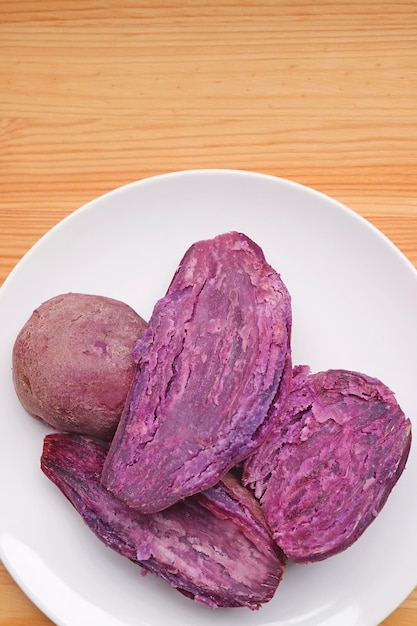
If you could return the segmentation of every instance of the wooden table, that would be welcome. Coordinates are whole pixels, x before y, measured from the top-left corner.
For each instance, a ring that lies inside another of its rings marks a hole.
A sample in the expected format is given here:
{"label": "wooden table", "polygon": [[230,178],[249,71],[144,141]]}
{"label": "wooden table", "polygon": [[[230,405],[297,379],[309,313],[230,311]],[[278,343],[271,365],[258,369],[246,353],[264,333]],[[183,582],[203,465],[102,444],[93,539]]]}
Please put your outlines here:
{"label": "wooden table", "polygon": [[[309,185],[338,199],[373,222],[417,265],[417,3],[413,0],[392,1],[280,0],[211,2],[206,0],[137,1],[1,0],[0,15],[0,284],[31,245],[57,222],[89,200],[120,185],[151,175],[189,168],[229,168],[253,170],[284,177]],[[0,566],[0,621],[3,626],[50,624]],[[385,622],[383,626],[409,626],[417,624],[417,588]]]}

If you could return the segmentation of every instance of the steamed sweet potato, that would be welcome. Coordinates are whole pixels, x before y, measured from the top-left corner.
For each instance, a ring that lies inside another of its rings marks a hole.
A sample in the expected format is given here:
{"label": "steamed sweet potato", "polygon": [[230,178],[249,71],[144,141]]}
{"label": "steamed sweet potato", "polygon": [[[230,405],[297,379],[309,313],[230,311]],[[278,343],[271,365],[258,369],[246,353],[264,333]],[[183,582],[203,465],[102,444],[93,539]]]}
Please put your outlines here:
{"label": "steamed sweet potato", "polygon": [[290,295],[280,275],[268,264],[260,247],[242,233],[231,232],[192,244],[182,259],[165,296],[156,303],[146,331],[135,347],[133,355],[138,364],[133,385],[103,469],[102,484],[127,504],[145,513],[152,513],[165,508],[186,497],[213,486],[228,470],[248,456],[267,436],[273,425],[271,415],[277,420],[288,393],[291,377],[291,352],[290,341],[292,320]]}
{"label": "steamed sweet potato", "polygon": [[277,543],[288,557],[299,563],[319,561],[345,550],[359,538],[378,515],[402,473],[406,464],[411,444],[411,424],[402,411],[392,391],[380,380],[359,372],[337,369],[311,373],[307,366],[297,366],[294,371],[291,391],[284,412],[267,441],[244,463],[243,482],[253,488]]}
{"label": "steamed sweet potato", "polygon": [[245,607],[256,609],[273,597],[285,571],[286,561],[282,553],[273,541],[257,500],[231,475],[227,475],[212,488],[182,501],[158,513],[147,515],[127,506],[102,486],[99,479],[107,452],[107,445],[80,435],[55,433],[45,436],[41,462],[42,471],[63,493],[81,516],[85,523],[106,546],[158,576],[185,595],[211,607]]}
{"label": "steamed sweet potato", "polygon": [[133,347],[146,328],[146,322],[127,304],[108,297],[77,293],[67,293],[55,297],[43,303],[34,311],[17,336],[13,350],[13,380],[18,397],[27,412],[59,430],[90,435],[105,440],[111,440],[121,415],[125,400],[133,378],[135,365],[131,357]]}

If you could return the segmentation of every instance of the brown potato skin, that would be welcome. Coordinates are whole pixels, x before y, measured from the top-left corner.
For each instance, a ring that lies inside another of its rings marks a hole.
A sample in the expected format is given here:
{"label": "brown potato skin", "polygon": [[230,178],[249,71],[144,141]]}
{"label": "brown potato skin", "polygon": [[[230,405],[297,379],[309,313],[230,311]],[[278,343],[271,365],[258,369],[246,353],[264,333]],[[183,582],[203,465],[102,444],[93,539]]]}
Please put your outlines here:
{"label": "brown potato skin", "polygon": [[18,398],[28,413],[58,430],[89,435],[107,441],[112,439],[121,415],[128,391],[132,382],[135,368],[131,353],[136,342],[142,335],[148,325],[133,309],[123,302],[103,296],[78,293],[66,293],[54,297],[41,304],[32,314],[19,333],[14,344],[12,358],[13,381]]}

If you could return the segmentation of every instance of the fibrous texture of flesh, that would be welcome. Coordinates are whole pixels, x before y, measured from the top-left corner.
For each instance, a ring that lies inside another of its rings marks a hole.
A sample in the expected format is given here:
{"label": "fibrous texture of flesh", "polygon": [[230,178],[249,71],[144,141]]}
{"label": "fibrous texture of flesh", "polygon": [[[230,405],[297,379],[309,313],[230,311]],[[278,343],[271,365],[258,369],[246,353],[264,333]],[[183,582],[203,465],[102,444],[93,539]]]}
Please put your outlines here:
{"label": "fibrous texture of flesh", "polygon": [[213,608],[243,606],[255,609],[272,598],[281,579],[285,566],[285,558],[274,542],[266,525],[258,501],[230,474],[215,487],[181,502],[161,512],[149,515],[143,514],[127,506],[105,489],[99,479],[107,452],[106,446],[82,435],[60,434],[46,435],[41,461],[42,472],[63,492],[90,528],[104,544],[159,576],[184,594]]}
{"label": "fibrous texture of flesh", "polygon": [[233,232],[193,244],[185,254],[165,296],[156,304],[147,330],[136,346],[134,353],[138,366],[136,377],[103,471],[103,484],[126,503],[148,513],[161,510],[179,500],[214,485],[230,468],[250,454],[267,435],[287,396],[291,374],[290,334],[291,324],[291,307],[289,294],[279,275],[266,261],[261,249],[245,235]]}
{"label": "fibrous texture of flesh", "polygon": [[354,542],[377,516],[404,469],[411,442],[411,423],[405,417],[392,392],[380,381],[360,373],[343,370],[333,370],[311,374],[306,366],[294,368],[293,383],[285,411],[268,440],[244,463],[243,482],[253,488],[277,543],[289,557],[298,562],[316,561],[342,551]]}

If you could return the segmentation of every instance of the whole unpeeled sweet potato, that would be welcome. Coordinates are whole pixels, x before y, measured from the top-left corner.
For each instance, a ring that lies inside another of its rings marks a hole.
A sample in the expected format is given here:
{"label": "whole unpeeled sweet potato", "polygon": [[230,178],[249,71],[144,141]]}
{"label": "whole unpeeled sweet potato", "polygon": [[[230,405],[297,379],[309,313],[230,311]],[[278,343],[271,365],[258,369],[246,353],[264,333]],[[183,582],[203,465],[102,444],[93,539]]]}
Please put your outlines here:
{"label": "whole unpeeled sweet potato", "polygon": [[105,440],[111,440],[120,418],[126,397],[132,381],[135,367],[131,354],[137,339],[141,337],[146,327],[146,322],[128,305],[120,301],[102,296],[77,293],[66,293],[55,297],[43,303],[34,311],[17,336],[13,349],[13,380],[18,397],[27,412],[59,430],[90,435]]}

